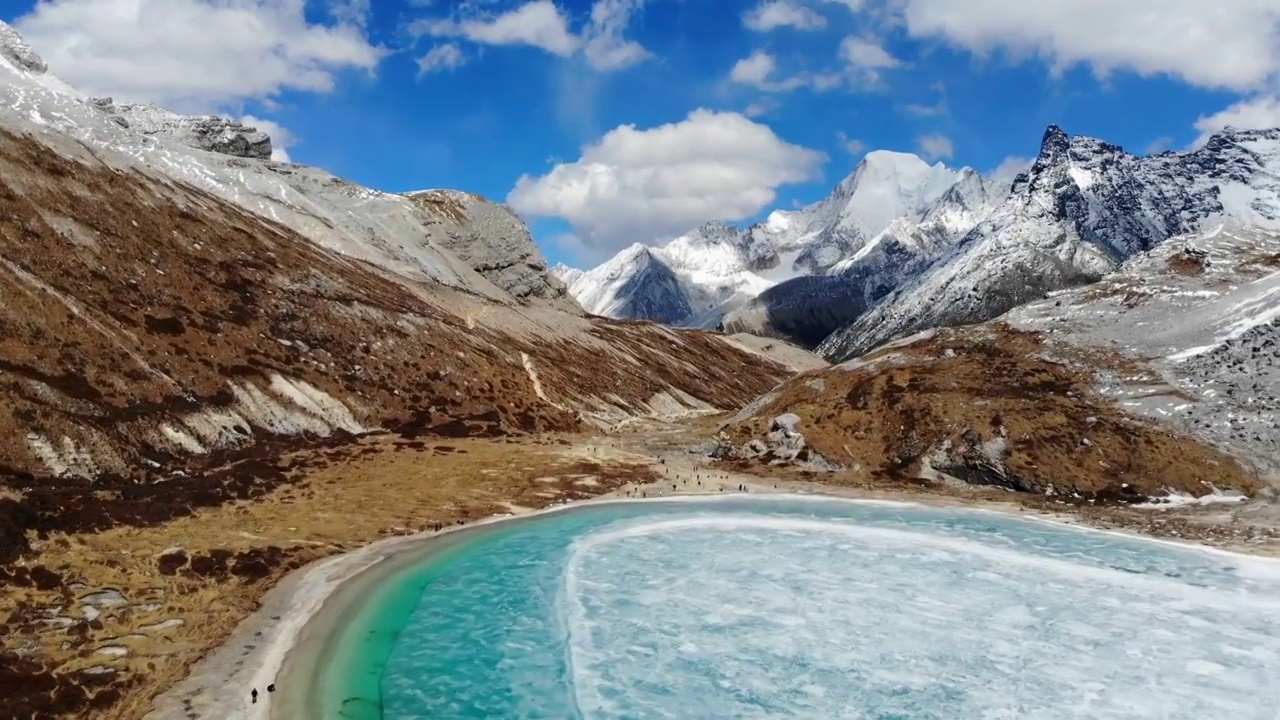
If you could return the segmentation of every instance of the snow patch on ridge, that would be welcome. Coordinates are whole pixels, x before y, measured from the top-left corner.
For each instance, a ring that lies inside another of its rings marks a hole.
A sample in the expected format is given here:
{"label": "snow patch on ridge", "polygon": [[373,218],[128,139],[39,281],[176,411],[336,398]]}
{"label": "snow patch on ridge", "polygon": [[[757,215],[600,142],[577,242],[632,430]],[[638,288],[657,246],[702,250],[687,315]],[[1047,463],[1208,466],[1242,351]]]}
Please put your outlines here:
{"label": "snow patch on ridge", "polygon": [[[149,441],[156,447],[186,454],[205,454],[214,450],[236,447],[245,444],[255,429],[278,435],[312,434],[326,437],[337,431],[360,434],[368,431],[344,403],[305,381],[274,374],[269,377],[266,391],[252,381],[228,383],[235,401],[226,407],[210,407],[157,422],[149,433]],[[33,455],[55,476],[95,477],[104,467],[111,466],[114,458],[97,449],[111,447],[107,442],[92,442],[92,437],[78,440],[65,436],[56,441],[35,433],[27,435],[27,444]]]}

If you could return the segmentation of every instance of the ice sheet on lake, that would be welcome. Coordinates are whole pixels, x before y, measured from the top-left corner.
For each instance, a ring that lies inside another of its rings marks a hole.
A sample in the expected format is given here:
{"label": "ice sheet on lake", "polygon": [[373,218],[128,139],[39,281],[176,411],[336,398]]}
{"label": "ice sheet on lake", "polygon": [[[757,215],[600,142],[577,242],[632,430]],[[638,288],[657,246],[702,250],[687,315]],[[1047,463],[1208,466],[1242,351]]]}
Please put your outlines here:
{"label": "ice sheet on lake", "polygon": [[1051,553],[908,527],[876,527],[824,520],[749,516],[644,521],[579,539],[569,560],[561,609],[569,636],[570,675],[581,715],[587,718],[871,718],[1126,718],[1274,720],[1280,701],[1280,587],[1192,574],[1156,559],[1146,569],[1110,559],[1095,537],[1081,533],[1076,551]]}

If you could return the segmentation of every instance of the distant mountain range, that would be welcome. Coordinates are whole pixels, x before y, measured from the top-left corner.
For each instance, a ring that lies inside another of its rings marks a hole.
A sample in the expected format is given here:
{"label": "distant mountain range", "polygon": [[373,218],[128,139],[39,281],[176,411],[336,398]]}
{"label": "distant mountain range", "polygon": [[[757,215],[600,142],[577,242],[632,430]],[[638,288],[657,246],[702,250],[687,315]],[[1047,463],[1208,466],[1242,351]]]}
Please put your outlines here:
{"label": "distant mountain range", "polygon": [[1280,130],[1223,130],[1197,150],[1138,157],[1102,140],[1068,134],[1056,125],[1047,128],[1035,163],[1014,178],[987,178],[969,168],[954,170],[909,154],[874,150],[824,200],[796,211],[774,211],[762,222],[742,229],[711,222],[660,247],[632,246],[597,268],[585,272],[561,266],[552,269],[587,312],[618,318],[640,318],[681,325],[754,332],[793,340],[837,361],[857,356],[881,344],[926,328],[983,321],[1053,290],[1096,281],[1126,259],[1176,235],[1222,223],[1266,229],[1280,228]]}

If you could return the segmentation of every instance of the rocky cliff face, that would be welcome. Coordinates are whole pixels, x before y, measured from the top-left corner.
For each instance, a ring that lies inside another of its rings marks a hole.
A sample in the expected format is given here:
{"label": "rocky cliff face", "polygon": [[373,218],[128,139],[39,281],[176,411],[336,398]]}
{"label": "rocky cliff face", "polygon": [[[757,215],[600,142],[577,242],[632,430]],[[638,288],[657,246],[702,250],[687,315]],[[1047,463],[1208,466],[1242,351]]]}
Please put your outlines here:
{"label": "rocky cliff face", "polygon": [[256,128],[218,116],[189,116],[181,115],[153,105],[117,103],[111,98],[92,98],[91,104],[111,117],[112,121],[124,128],[134,130],[144,135],[163,137],[176,143],[197,149],[226,155],[270,161],[273,149],[271,137]]}
{"label": "rocky cliff face", "polygon": [[818,350],[831,358],[853,358],[887,341],[925,328],[981,321],[1043,296],[1045,292],[1095,281],[1127,259],[1171,237],[1222,222],[1266,228],[1280,226],[1280,129],[1259,131],[1224,130],[1198,151],[1138,158],[1109,143],[1085,137],[1069,138],[1059,127],[1049,127],[1034,165],[1014,181],[1009,198],[962,238],[954,250],[943,255],[861,318],[827,338]]}
{"label": "rocky cliff face", "polygon": [[10,25],[0,21],[0,55],[21,70],[37,74],[44,74],[49,69],[44,61]]}
{"label": "rocky cliff face", "polygon": [[540,299],[568,312],[580,312],[577,304],[568,294],[565,284],[549,271],[547,261],[535,244],[526,226],[510,209],[474,194],[449,190],[427,190],[406,195],[426,213],[429,226],[440,229],[440,244],[495,285],[521,301]]}

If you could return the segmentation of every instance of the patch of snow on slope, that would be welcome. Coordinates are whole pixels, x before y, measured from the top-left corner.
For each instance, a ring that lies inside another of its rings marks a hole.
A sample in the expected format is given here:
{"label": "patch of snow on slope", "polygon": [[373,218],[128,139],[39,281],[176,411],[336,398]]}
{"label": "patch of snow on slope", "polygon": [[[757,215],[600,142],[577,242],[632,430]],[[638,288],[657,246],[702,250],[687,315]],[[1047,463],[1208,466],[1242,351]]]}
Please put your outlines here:
{"label": "patch of snow on slope", "polygon": [[[1245,297],[1233,304],[1219,310],[1215,324],[1224,330],[1209,343],[1171,354],[1167,359],[1178,361],[1188,359],[1212,350],[1229,341],[1240,337],[1253,328],[1273,322],[1280,317],[1280,271],[1247,284],[1230,294],[1234,298]],[[1216,293],[1206,297],[1217,297]]]}
{"label": "patch of snow on slope", "polygon": [[1163,510],[1174,509],[1193,506],[1203,506],[1223,504],[1237,504],[1248,500],[1248,496],[1232,491],[1223,491],[1213,488],[1211,492],[1201,497],[1197,497],[1183,493],[1170,492],[1165,496],[1153,499],[1148,502],[1133,505],[1133,508]]}
{"label": "patch of snow on slope", "polygon": [[1075,346],[1095,346],[1131,357],[1147,359],[1156,377],[1146,374],[1131,377],[1112,372],[1102,374],[1100,389],[1128,411],[1167,422],[1225,448],[1256,466],[1261,473],[1280,473],[1280,436],[1275,432],[1280,409],[1280,274],[1268,265],[1280,250],[1280,231],[1213,226],[1204,232],[1181,236],[1134,257],[1094,285],[1064,290],[1017,308],[1001,317],[1016,328],[1041,332],[1048,342],[1059,338]]}
{"label": "patch of snow on slope", "polygon": [[1080,190],[1088,190],[1097,180],[1096,176],[1089,170],[1074,165],[1068,168],[1068,174]]}

